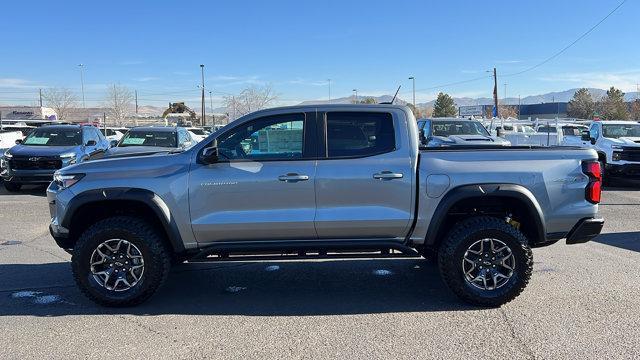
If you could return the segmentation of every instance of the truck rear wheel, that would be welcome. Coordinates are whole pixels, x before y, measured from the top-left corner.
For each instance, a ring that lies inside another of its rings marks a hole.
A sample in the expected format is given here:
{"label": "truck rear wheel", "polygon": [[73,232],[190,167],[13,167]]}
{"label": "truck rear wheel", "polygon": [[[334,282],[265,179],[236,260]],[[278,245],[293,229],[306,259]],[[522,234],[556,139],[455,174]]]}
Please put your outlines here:
{"label": "truck rear wheel", "polygon": [[138,305],[151,297],[166,279],[169,273],[171,258],[160,235],[148,223],[135,217],[119,216],[99,221],[88,228],[78,239],[72,255],[72,264],[73,276],[81,291],[90,299],[100,305],[118,307]]}
{"label": "truck rear wheel", "polygon": [[438,256],[438,263],[442,278],[447,285],[458,297],[470,303],[481,306],[494,307],[502,305],[514,299],[521,293],[528,283],[533,269],[533,261],[532,252],[527,243],[527,239],[521,232],[500,219],[486,216],[480,216],[463,220],[455,225],[439,249]]}

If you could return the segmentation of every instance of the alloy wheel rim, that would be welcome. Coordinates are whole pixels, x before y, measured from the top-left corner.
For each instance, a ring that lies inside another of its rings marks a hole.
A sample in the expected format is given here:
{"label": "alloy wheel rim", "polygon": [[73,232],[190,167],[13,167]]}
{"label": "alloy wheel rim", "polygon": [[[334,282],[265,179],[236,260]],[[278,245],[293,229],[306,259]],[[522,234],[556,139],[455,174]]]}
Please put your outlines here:
{"label": "alloy wheel rim", "polygon": [[90,262],[90,269],[93,279],[101,286],[109,290],[118,292],[129,290],[139,283],[144,273],[144,259],[139,248],[130,242],[122,239],[111,239],[105,241],[98,245],[91,255]]}
{"label": "alloy wheel rim", "polygon": [[512,251],[505,243],[497,239],[491,238],[486,238],[474,242],[465,252],[462,262],[462,268],[465,279],[469,284],[482,290],[495,290],[507,284],[513,275],[516,261]]}

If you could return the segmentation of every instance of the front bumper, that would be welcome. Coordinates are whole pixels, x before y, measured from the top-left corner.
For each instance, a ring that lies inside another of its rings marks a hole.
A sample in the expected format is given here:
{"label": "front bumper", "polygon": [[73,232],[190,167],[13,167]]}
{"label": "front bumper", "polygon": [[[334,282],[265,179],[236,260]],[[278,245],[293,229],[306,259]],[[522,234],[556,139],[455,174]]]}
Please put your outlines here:
{"label": "front bumper", "polygon": [[4,181],[17,183],[24,184],[48,184],[53,180],[53,176],[56,170],[20,170],[4,169],[0,175]]}
{"label": "front bumper", "polygon": [[604,219],[588,218],[584,218],[586,219],[581,219],[567,235],[566,244],[573,244],[584,243],[589,241],[599,235],[603,227],[604,223]]}

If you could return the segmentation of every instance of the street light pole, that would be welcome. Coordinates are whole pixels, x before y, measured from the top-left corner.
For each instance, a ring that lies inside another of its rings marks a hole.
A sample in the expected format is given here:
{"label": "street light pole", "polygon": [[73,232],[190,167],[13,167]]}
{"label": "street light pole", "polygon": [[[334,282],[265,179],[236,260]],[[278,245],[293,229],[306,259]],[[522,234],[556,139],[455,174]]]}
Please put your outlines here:
{"label": "street light pole", "polygon": [[411,80],[412,80],[413,90],[413,105],[414,109],[416,108],[416,104],[415,89],[415,78],[416,77],[412,76],[408,78]]}
{"label": "street light pole", "polygon": [[357,105],[358,101],[358,91],[357,89],[353,89],[353,91],[355,95],[355,102]]}
{"label": "street light pole", "polygon": [[83,104],[83,108],[86,108],[85,99],[84,87],[83,70],[83,65],[82,63],[78,65],[80,69],[81,84],[82,100]]}
{"label": "street light pole", "polygon": [[201,125],[204,126],[206,122],[205,103],[205,95],[204,74],[204,64],[200,64],[201,70],[201,104],[202,112],[201,121]]}
{"label": "street light pole", "polygon": [[215,117],[213,113],[213,108],[212,95],[212,91],[209,91],[210,99],[210,106],[212,109],[212,131],[214,130],[215,124]]}
{"label": "street light pole", "polygon": [[329,97],[329,103],[331,103],[331,79],[327,79],[328,83]]}

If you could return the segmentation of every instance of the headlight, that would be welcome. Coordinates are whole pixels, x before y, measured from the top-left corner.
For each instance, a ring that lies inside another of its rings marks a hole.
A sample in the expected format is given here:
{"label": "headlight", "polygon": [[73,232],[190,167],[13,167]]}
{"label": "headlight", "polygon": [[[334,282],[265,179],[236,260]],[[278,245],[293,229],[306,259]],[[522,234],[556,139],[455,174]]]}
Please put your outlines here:
{"label": "headlight", "polygon": [[623,148],[623,146],[617,145],[612,145],[611,148],[613,149],[622,150]]}
{"label": "headlight", "polygon": [[9,152],[9,150],[6,150],[3,155],[4,158],[8,160],[12,158],[12,156]]}
{"label": "headlight", "polygon": [[69,153],[65,153],[58,156],[62,159],[66,159],[75,158],[76,156],[76,154],[72,152]]}
{"label": "headlight", "polygon": [[612,160],[615,161],[619,161],[621,158],[621,152],[613,152],[612,156]]}
{"label": "headlight", "polygon": [[61,189],[65,189],[70,187],[75,184],[82,179],[85,175],[86,174],[73,174],[63,175],[56,172],[54,175],[54,179],[53,180]]}

